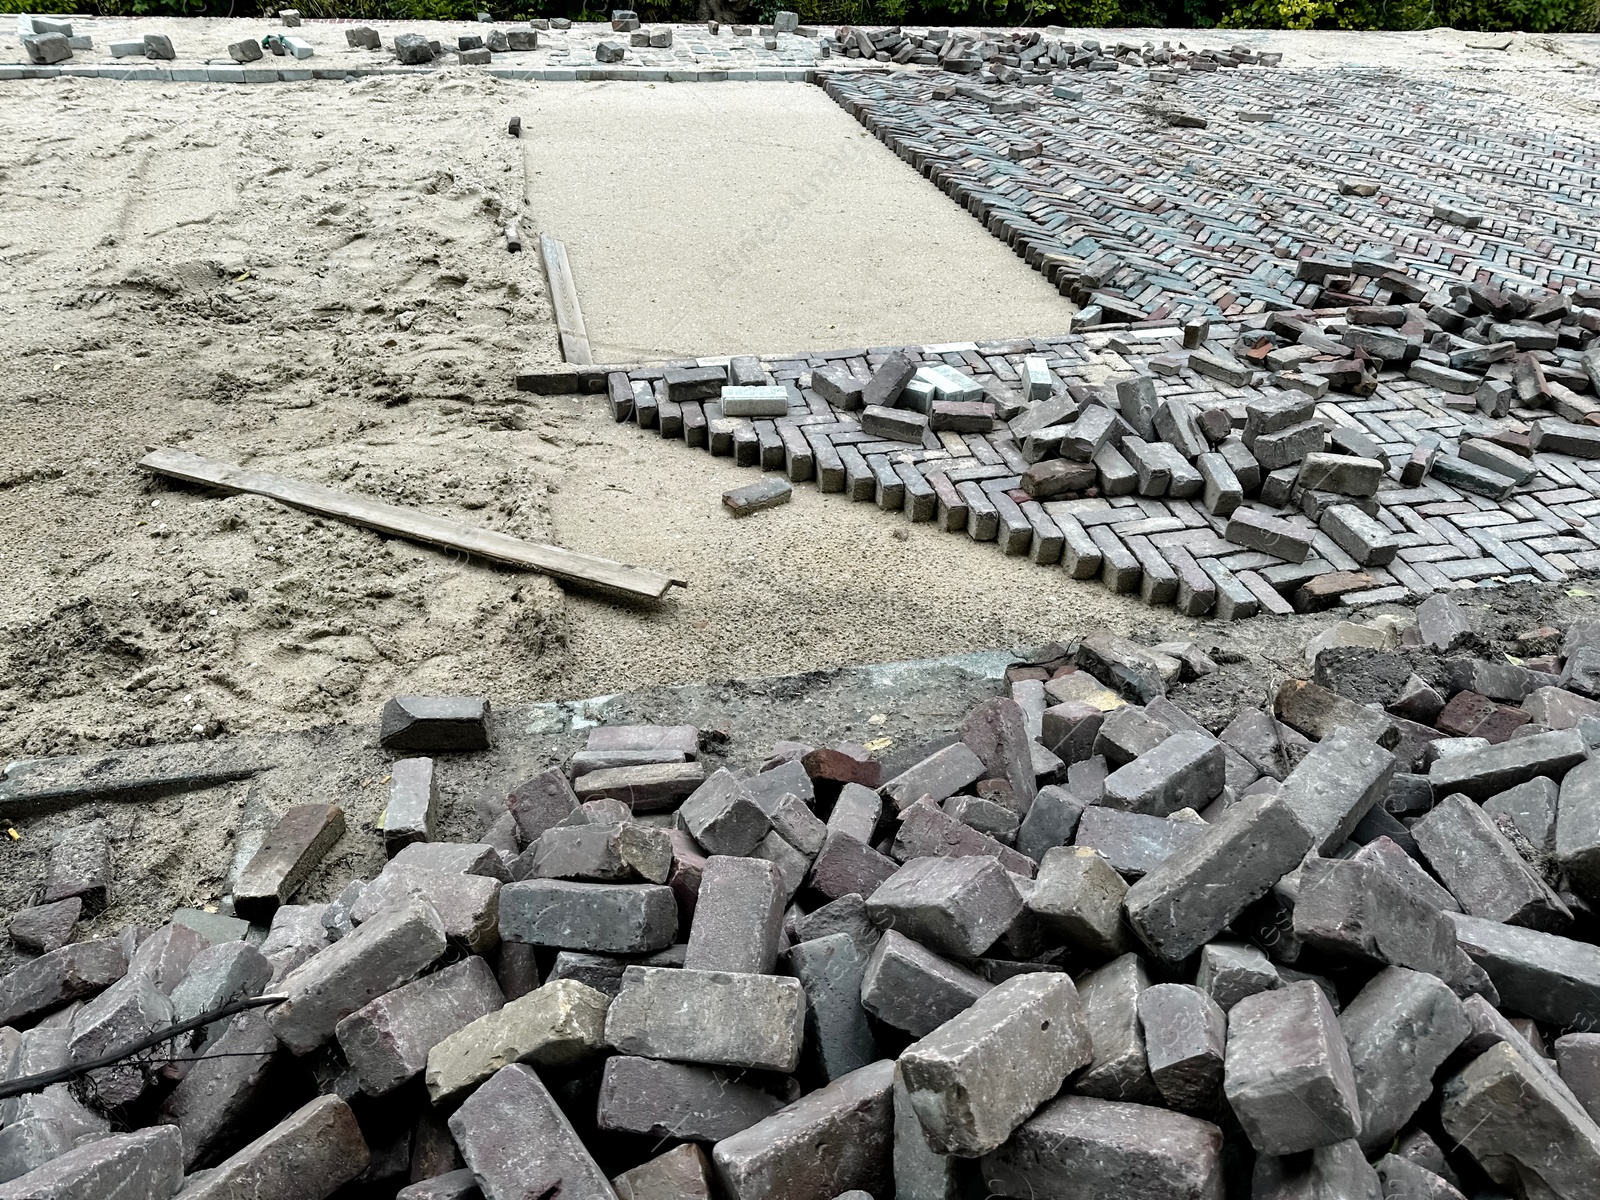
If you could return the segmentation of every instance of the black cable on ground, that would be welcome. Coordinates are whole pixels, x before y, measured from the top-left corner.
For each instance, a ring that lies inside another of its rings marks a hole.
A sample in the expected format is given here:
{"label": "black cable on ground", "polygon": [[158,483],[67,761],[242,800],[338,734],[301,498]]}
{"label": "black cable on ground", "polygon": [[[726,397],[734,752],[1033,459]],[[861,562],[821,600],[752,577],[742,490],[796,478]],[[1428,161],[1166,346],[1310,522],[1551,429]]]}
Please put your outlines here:
{"label": "black cable on ground", "polygon": [[170,1026],[134,1043],[89,1061],[0,1083],[0,1100],[37,1091],[54,1084],[71,1081],[92,1071],[111,1066],[181,1035],[250,1009],[281,1003],[287,999],[286,995],[274,994],[249,998],[234,1002],[190,1020]]}

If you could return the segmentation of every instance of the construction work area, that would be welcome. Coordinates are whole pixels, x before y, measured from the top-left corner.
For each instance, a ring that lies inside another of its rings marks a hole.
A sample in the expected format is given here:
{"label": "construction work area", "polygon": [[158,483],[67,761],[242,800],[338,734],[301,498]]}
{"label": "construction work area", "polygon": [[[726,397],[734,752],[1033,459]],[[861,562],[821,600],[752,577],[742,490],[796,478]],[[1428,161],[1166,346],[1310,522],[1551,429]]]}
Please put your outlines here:
{"label": "construction work area", "polygon": [[1591,1200],[1600,1193],[1600,764],[1600,222],[1600,40],[1593,36],[873,27],[711,23],[315,21],[291,10],[252,20],[23,16],[0,44],[5,455],[0,456],[0,767],[0,1200],[534,1200],[963,1200]]}

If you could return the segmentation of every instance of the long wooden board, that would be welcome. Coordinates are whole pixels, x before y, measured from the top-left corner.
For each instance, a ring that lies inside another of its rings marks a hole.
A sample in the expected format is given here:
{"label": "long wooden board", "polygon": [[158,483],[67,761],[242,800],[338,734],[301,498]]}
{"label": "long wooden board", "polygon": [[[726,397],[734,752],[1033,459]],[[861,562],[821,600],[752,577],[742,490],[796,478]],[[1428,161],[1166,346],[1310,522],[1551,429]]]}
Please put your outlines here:
{"label": "long wooden board", "polygon": [[688,586],[682,578],[544,544],[534,543],[441,517],[312,484],[212,460],[179,450],[161,449],[148,454],[137,464],[143,469],[171,478],[232,491],[262,495],[301,509],[347,521],[402,538],[463,551],[470,555],[543,573],[558,579],[627,598],[660,600],[672,586]]}
{"label": "long wooden board", "polygon": [[564,361],[576,364],[591,364],[593,359],[564,243],[548,235],[541,235],[540,246],[556,320]]}

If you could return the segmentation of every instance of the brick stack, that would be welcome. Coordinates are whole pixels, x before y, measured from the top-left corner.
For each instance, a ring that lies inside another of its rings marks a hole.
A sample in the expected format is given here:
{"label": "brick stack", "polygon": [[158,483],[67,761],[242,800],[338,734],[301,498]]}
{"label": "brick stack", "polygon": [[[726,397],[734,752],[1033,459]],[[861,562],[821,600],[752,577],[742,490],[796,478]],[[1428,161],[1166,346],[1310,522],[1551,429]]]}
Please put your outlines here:
{"label": "brick stack", "polygon": [[433,841],[446,756],[488,746],[493,729],[481,699],[410,697],[390,702],[379,739],[397,755],[382,833],[388,866],[322,904],[299,903],[296,890],[345,830],[337,806],[310,804],[285,813],[235,887],[235,916],[182,912],[170,924],[79,942],[57,905],[102,903],[112,880],[103,837],[76,832],[56,848],[42,901],[10,924],[41,956],[0,980],[0,1078],[13,1080],[95,1057],[239,997],[282,997],[151,1053],[0,1102],[0,1199],[394,1196],[399,1200],[552,1195],[800,1200],[965,1194],[1194,1200],[1253,1197],[1526,1194],[1589,1200],[1600,1163],[1600,925],[1600,771],[1600,629],[1529,630],[1523,667],[1490,660],[1468,613],[1438,597],[1415,618],[1329,628],[1310,649],[1315,675],[1210,731],[1181,707],[1182,684],[1215,668],[1193,643],[1146,647],[1106,634],[1041,649],[954,730],[880,758],[858,745],[782,742],[745,767],[712,760],[693,726],[595,727],[584,750],[513,788],[474,844]]}

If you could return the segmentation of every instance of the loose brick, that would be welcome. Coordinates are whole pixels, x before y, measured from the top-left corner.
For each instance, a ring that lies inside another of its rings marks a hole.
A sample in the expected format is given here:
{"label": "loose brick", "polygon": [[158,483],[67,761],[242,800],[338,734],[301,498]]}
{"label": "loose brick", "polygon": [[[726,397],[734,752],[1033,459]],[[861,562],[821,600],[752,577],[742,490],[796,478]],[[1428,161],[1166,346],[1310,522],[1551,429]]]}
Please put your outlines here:
{"label": "loose brick", "polygon": [[730,1200],[828,1200],[853,1189],[886,1195],[891,1186],[890,1164],[893,1133],[893,1061],[882,1059],[811,1092],[786,1109],[716,1144],[712,1155],[718,1176]]}
{"label": "loose brick", "polygon": [[983,1158],[981,1166],[982,1178],[997,1195],[1054,1196],[1066,1200],[1140,1196],[1149,1200],[1223,1200],[1222,1133],[1215,1125],[1192,1117],[1138,1104],[1071,1095],[1054,1100],[1021,1126],[1010,1142]]}
{"label": "loose brick", "polygon": [[1056,1094],[1068,1076],[1091,1060],[1090,1040],[1073,983],[1065,974],[1046,973],[1016,976],[991,990],[960,1014],[901,1053],[899,1068],[911,1105],[921,1119],[935,1151],[973,1157],[998,1148],[1044,1102]]}
{"label": "loose brick", "polygon": [[1260,1153],[1284,1155],[1325,1146],[1356,1136],[1362,1130],[1359,1099],[1349,1052],[1332,1009],[1320,988],[1308,980],[1247,997],[1236,1004],[1229,1015],[1225,1084],[1226,1098],[1251,1142]]}
{"label": "loose brick", "polygon": [[1141,878],[1129,891],[1125,905],[1129,924],[1150,950],[1168,962],[1179,963],[1221,933],[1304,857],[1312,840],[1291,802],[1280,794],[1246,797]]}
{"label": "loose brick", "polygon": [[551,1195],[559,1192],[576,1197],[608,1198],[614,1194],[607,1179],[533,1068],[515,1063],[503,1068],[473,1093],[449,1119],[449,1128],[486,1197]]}
{"label": "loose brick", "polygon": [[869,957],[862,984],[861,1003],[868,1012],[889,1025],[918,1037],[923,1037],[965,1009],[993,986],[964,968],[947,961],[908,938],[891,930],[883,935]]}
{"label": "loose brick", "polygon": [[330,804],[309,804],[291,808],[278,820],[262,845],[241,873],[234,889],[235,911],[251,921],[269,921],[279,905],[289,900],[345,830],[344,816],[340,807]]}
{"label": "loose brick", "polygon": [[1144,1040],[1137,1013],[1138,996],[1151,985],[1142,960],[1136,954],[1127,954],[1079,978],[1077,982],[1084,1018],[1092,1043],[1093,1061],[1072,1083],[1074,1093],[1106,1099],[1115,1097],[1150,1104],[1159,1103],[1159,1096],[1149,1072]]}
{"label": "loose brick", "polygon": [[425,1070],[433,1047],[471,1022],[502,1007],[504,999],[492,972],[482,958],[473,957],[381,996],[337,1023],[334,1036],[367,1095],[383,1095]]}
{"label": "loose brick", "polygon": [[1551,931],[1565,928],[1571,921],[1571,911],[1526,862],[1481,807],[1460,794],[1447,796],[1411,828],[1427,861],[1464,910],[1474,916]]}
{"label": "loose brick", "polygon": [[284,977],[279,987],[287,999],[270,1010],[268,1021],[279,1040],[295,1054],[306,1054],[333,1036],[337,1023],[383,993],[400,986],[431,964],[446,950],[445,927],[438,913],[427,902],[415,899],[377,914],[350,934],[307,959]]}
{"label": "loose brick", "polygon": [[663,1138],[718,1142],[755,1124],[783,1108],[787,1102],[770,1087],[738,1072],[638,1057],[615,1056],[606,1060],[599,1093],[597,1120],[600,1129]]}
{"label": "loose brick", "polygon": [[1166,1105],[1178,1111],[1207,1118],[1218,1111],[1222,1096],[1227,1017],[1221,1007],[1200,988],[1182,984],[1156,984],[1139,993],[1137,1008],[1151,1076]]}
{"label": "loose brick", "polygon": [[1349,1049],[1361,1115],[1360,1144],[1369,1155],[1387,1148],[1430,1096],[1434,1074],[1465,1040],[1472,1028],[1462,1004],[1448,986],[1434,976],[1397,967],[1387,967],[1372,978],[1338,1018]]}
{"label": "loose brick", "polygon": [[1104,804],[1108,807],[1164,817],[1183,808],[1201,809],[1219,794],[1225,782],[1225,760],[1221,743],[1204,734],[1181,732],[1168,737],[1155,747],[1110,773],[1106,779]]}
{"label": "loose brick", "polygon": [[1023,905],[1003,867],[992,858],[970,856],[953,858],[914,858],[868,896],[867,912],[877,926],[897,930],[937,952],[970,959],[983,954],[1013,921]]}
{"label": "loose brick", "polygon": [[774,976],[630,966],[624,974],[622,989],[607,1014],[606,1040],[622,1053],[707,1064],[789,1072],[798,1064],[804,1031],[805,994],[796,980]]}
{"label": "loose brick", "polygon": [[327,1197],[361,1174],[370,1160],[370,1152],[352,1109],[335,1095],[322,1095],[306,1104],[254,1141],[183,1189],[186,1200],[225,1200],[240,1195]]}
{"label": "loose brick", "polygon": [[771,973],[776,961],[783,920],[784,891],[781,876],[775,866],[757,859],[712,856],[704,866],[694,922],[689,935],[685,967],[692,970],[752,973]]}
{"label": "loose brick", "polygon": [[1027,906],[1047,929],[1073,945],[1107,958],[1126,953],[1129,941],[1122,917],[1122,905],[1129,887],[1104,858],[1087,847],[1058,846],[1043,853],[1039,874],[1027,898]]}
{"label": "loose brick", "polygon": [[639,954],[659,950],[671,945],[677,931],[677,906],[671,887],[651,884],[599,884],[550,880],[529,880],[503,886],[500,897],[500,935],[507,941],[603,953]]}
{"label": "loose brick", "polygon": [[451,752],[487,749],[489,745],[488,723],[489,703],[484,697],[438,697],[400,696],[389,700],[382,711],[379,741],[385,749],[421,752]]}
{"label": "loose brick", "polygon": [[[556,979],[504,1005],[493,1005],[486,991],[477,998],[485,1010],[440,1036],[426,1051],[424,1081],[435,1104],[457,1101],[510,1063],[523,1063],[546,1069],[568,1068],[596,1056],[606,1048],[605,1023],[611,997],[574,979]],[[467,1011],[459,1006],[446,1025]]]}

